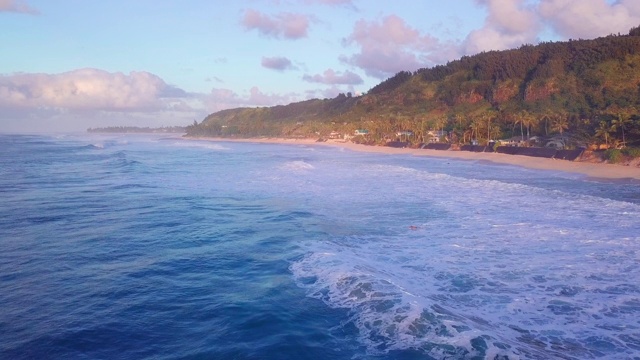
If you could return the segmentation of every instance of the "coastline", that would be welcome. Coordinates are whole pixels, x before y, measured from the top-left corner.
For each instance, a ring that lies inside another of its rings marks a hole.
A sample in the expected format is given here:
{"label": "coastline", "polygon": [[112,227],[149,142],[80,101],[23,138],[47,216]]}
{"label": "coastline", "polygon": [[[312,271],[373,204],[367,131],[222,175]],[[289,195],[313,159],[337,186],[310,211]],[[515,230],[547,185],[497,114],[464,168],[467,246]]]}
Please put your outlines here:
{"label": "coastline", "polygon": [[486,161],[499,164],[518,166],[532,169],[556,171],[586,175],[590,178],[612,180],[640,180],[640,167],[601,163],[562,160],[496,153],[478,153],[466,151],[448,150],[438,150],[403,148],[364,145],[347,142],[328,140],[324,142],[317,142],[313,139],[258,138],[241,139],[219,138],[204,137],[200,138],[183,137],[182,139],[222,142],[240,142],[259,143],[327,146],[343,148],[352,151],[375,153],[389,155],[407,155],[446,158],[471,161]]}

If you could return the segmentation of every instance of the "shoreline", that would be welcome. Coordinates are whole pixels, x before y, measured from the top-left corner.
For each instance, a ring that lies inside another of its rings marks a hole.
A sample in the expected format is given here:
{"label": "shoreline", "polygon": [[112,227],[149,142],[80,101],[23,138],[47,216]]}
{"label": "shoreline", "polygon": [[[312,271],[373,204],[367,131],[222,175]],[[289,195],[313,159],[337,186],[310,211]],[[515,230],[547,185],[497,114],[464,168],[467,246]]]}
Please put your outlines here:
{"label": "shoreline", "polygon": [[373,153],[388,155],[405,155],[433,157],[472,161],[487,161],[492,163],[518,166],[531,169],[555,171],[585,175],[589,178],[612,180],[635,180],[640,181],[640,167],[578,161],[573,161],[496,153],[477,153],[468,151],[419,149],[364,145],[347,142],[328,140],[324,142],[317,142],[313,139],[258,138],[238,139],[205,137],[201,138],[184,137],[181,139],[223,142],[237,142],[304,145],[312,145],[336,147],[353,151]]}

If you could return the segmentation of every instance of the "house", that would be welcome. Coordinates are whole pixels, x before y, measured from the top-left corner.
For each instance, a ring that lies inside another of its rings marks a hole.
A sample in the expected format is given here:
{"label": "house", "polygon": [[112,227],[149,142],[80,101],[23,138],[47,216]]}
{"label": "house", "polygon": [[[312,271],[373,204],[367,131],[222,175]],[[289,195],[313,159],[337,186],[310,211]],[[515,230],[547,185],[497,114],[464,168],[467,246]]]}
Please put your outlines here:
{"label": "house", "polygon": [[553,148],[557,150],[562,150],[565,148],[565,144],[564,141],[557,139],[553,139],[551,140],[545,144],[545,147],[549,148]]}
{"label": "house", "polygon": [[446,131],[438,130],[431,130],[427,132],[427,138],[429,143],[439,143],[441,138],[445,137],[446,138],[448,134]]}
{"label": "house", "polygon": [[364,129],[359,129],[354,131],[354,136],[364,136],[369,134],[369,131]]}
{"label": "house", "polygon": [[412,136],[415,134],[412,131],[408,130],[404,131],[400,131],[396,133],[396,136],[400,137],[405,136]]}
{"label": "house", "polygon": [[529,143],[533,145],[535,145],[543,141],[542,140],[540,137],[536,136],[531,136],[528,140]]}
{"label": "house", "polygon": [[500,146],[520,147],[525,146],[526,146],[526,141],[522,140],[522,136],[516,136],[506,139],[502,139],[498,141]]}
{"label": "house", "polygon": [[332,139],[338,139],[342,138],[342,134],[336,131],[332,131],[329,135],[329,138]]}
{"label": "house", "polygon": [[396,134],[397,139],[401,140],[400,141],[404,140],[405,142],[409,141],[409,137],[414,136],[414,134],[412,131],[408,130],[403,130],[405,131],[398,131]]}

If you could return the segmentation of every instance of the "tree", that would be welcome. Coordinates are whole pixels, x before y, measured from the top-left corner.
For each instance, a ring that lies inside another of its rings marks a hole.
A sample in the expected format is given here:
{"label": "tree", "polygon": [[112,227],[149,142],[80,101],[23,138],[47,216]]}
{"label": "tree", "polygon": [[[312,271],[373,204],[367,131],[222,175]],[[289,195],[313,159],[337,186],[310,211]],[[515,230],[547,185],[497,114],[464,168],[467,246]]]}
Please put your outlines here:
{"label": "tree", "polygon": [[447,118],[443,116],[440,116],[434,120],[434,125],[436,128],[436,130],[438,130],[442,132],[444,132],[444,127],[447,122]]}
{"label": "tree", "polygon": [[458,143],[460,138],[462,138],[462,143],[466,143],[466,138],[469,133],[468,129],[469,127],[469,122],[468,118],[460,114],[457,114],[453,116],[454,126],[454,132],[455,130],[457,137],[458,135]]}
{"label": "tree", "polygon": [[559,132],[561,136],[562,135],[564,131],[568,129],[569,127],[568,120],[565,116],[559,115],[555,115],[552,117],[552,121],[551,128],[552,132]]}
{"label": "tree", "polygon": [[482,119],[476,116],[474,116],[471,121],[470,123],[471,135],[471,139],[476,139],[474,140],[479,141],[479,129],[481,125],[482,121]]}
{"label": "tree", "polygon": [[[528,117],[529,123],[529,128],[534,128],[539,127],[540,123],[540,119],[535,116],[531,114],[529,118]],[[529,131],[531,130],[528,130],[528,138],[529,136]]]}
{"label": "tree", "polygon": [[601,120],[595,134],[596,137],[604,140],[607,147],[609,146],[609,136],[611,132],[612,128],[611,127],[607,122],[603,120],[602,122]]}
{"label": "tree", "polygon": [[521,125],[524,125],[527,129],[527,140],[531,139],[530,138],[530,130],[531,126],[537,123],[536,118],[536,117],[532,115],[532,114],[525,110],[523,110],[518,113],[519,118],[520,116]]}
{"label": "tree", "polygon": [[612,120],[612,131],[617,132],[617,129],[621,129],[622,133],[622,146],[624,147],[626,146],[625,131],[627,128],[628,124],[630,124],[630,118],[626,115],[620,114],[620,112],[617,116],[617,118]]}
{"label": "tree", "polygon": [[549,113],[545,113],[539,120],[540,120],[540,122],[544,120],[545,126],[545,136],[548,136],[548,125],[550,118],[551,120],[551,116]]}
{"label": "tree", "polygon": [[521,141],[524,141],[523,123],[523,119],[517,114],[513,114],[515,115],[511,116],[512,130],[511,129],[512,137],[515,132],[515,127],[518,125],[520,125],[521,138]]}

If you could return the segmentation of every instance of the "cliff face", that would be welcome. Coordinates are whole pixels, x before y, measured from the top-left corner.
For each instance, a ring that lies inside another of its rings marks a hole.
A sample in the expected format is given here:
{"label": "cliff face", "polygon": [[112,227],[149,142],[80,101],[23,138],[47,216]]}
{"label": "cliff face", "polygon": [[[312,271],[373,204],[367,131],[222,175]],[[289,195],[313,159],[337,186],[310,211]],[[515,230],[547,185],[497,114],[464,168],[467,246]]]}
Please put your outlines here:
{"label": "cliff face", "polygon": [[538,84],[530,84],[526,86],[524,93],[524,102],[534,102],[544,100],[548,100],[552,94],[558,93],[558,89],[555,85],[555,81],[551,80],[546,82]]}
{"label": "cliff face", "polygon": [[493,99],[497,104],[502,104],[506,102],[517,98],[519,91],[518,85],[512,82],[506,82],[497,86],[496,86],[493,92]]}
{"label": "cliff face", "polygon": [[481,101],[484,100],[484,96],[480,94],[474,89],[466,93],[460,94],[457,98],[455,103],[459,105],[464,104],[476,104]]}

